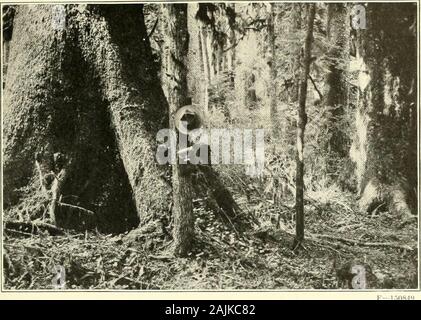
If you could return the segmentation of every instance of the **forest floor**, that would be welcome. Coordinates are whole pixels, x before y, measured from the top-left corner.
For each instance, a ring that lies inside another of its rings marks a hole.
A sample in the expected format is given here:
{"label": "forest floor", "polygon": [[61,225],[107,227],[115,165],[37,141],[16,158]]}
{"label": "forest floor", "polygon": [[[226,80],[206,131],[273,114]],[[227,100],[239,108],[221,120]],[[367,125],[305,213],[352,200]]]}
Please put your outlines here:
{"label": "forest floor", "polygon": [[[66,270],[66,289],[208,289],[339,289],[335,270],[348,261],[356,261],[369,268],[376,277],[367,277],[367,288],[395,288],[404,289],[417,287],[417,229],[418,221],[414,219],[400,221],[386,212],[373,217],[359,212],[354,208],[356,201],[351,195],[344,196],[339,203],[331,199],[326,202],[308,201],[306,205],[306,239],[300,249],[292,250],[293,235],[292,210],[275,208],[271,201],[255,201],[254,212],[283,211],[284,218],[274,224],[267,221],[255,231],[240,235],[196,203],[196,236],[194,249],[188,258],[176,258],[167,253],[169,245],[157,246],[155,250],[144,250],[135,244],[123,241],[124,235],[102,235],[95,232],[80,234],[70,232],[64,236],[52,236],[41,234],[28,236],[5,233],[4,238],[4,289],[52,289],[53,265],[63,265]],[[254,208],[250,202],[248,208]]]}

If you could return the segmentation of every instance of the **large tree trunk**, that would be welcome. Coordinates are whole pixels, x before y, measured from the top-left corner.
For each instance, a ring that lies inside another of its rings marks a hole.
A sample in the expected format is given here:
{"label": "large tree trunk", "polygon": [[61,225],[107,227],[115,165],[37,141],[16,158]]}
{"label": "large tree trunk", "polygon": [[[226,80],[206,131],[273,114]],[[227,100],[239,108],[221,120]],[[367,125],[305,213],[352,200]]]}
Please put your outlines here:
{"label": "large tree trunk", "polygon": [[[157,149],[156,132],[169,126],[168,105],[158,79],[143,18],[142,5],[18,5],[13,42],[10,54],[10,72],[7,78],[4,106],[4,205],[9,214],[22,219],[42,218],[50,207],[51,217],[59,226],[80,229],[98,227],[104,231],[119,232],[141,225],[129,238],[155,239],[155,236],[146,237],[150,232],[159,237],[166,235],[172,201],[170,173],[167,166],[158,165],[155,157]],[[217,173],[210,169],[201,181],[200,192],[210,194],[211,203],[217,203],[217,209],[229,214],[239,213],[238,207],[228,192],[221,197],[215,190],[227,190],[218,179],[206,180]],[[62,14],[63,25],[54,25],[58,12]],[[25,212],[30,212],[30,217],[25,217]]]}
{"label": "large tree trunk", "polygon": [[[167,25],[167,32],[166,39],[168,51],[167,79],[164,84],[167,88],[167,98],[169,105],[171,115],[175,114],[180,108],[188,104],[187,65],[187,61],[189,45],[189,37],[187,21],[187,4],[164,5],[165,18]],[[194,224],[193,206],[192,199],[193,193],[190,176],[186,168],[187,164],[180,164],[176,156],[177,163],[172,166],[173,196],[173,216],[174,222],[173,231],[174,245],[173,249],[175,254],[181,256],[186,256],[190,250],[193,242]],[[176,129],[172,119],[171,118],[171,128]],[[177,136],[181,139],[183,133],[179,132]]]}
{"label": "large tree trunk", "polygon": [[97,77],[108,106],[115,132],[120,153],[132,190],[138,214],[142,225],[159,220],[165,220],[167,216],[171,190],[169,185],[165,178],[167,174],[164,167],[157,164],[155,157],[157,145],[156,134],[160,129],[168,127],[168,105],[159,83],[156,70],[152,63],[152,55],[143,17],[141,5],[101,5],[92,6],[92,10],[88,11],[88,19],[75,14],[75,23],[79,23],[79,43],[82,53],[87,59],[92,75]]}
{"label": "large tree trunk", "polygon": [[315,4],[308,4],[307,31],[304,47],[304,52],[303,63],[304,65],[301,77],[300,85],[299,104],[298,108],[297,131],[296,156],[296,234],[293,247],[295,248],[304,240],[304,154],[304,134],[307,121],[307,116],[305,108],[306,107],[307,89],[307,80],[310,72],[311,56],[311,50],[313,39],[313,28],[316,6]]}
{"label": "large tree trunk", "polygon": [[[52,5],[18,6],[15,24],[14,41],[11,49],[10,72],[7,82],[5,95],[4,176],[5,204],[10,207],[26,196],[19,190],[31,181],[36,186],[39,181],[34,179],[34,154],[42,149],[41,158],[51,159],[52,153],[61,152],[68,159],[67,178],[61,189],[63,202],[75,203],[96,212],[98,220],[105,220],[106,227],[120,231],[137,224],[136,211],[142,224],[165,217],[170,203],[170,185],[164,180],[166,173],[164,168],[157,165],[154,157],[156,149],[155,135],[158,130],[168,126],[168,113],[167,104],[153,67],[151,53],[142,15],[142,6],[123,5],[77,6],[65,5],[66,28],[52,28],[54,10]],[[51,172],[52,161],[42,160],[41,171]]]}
{"label": "large tree trunk", "polygon": [[417,95],[417,72],[415,67],[417,58],[416,45],[416,6],[412,4],[373,4],[369,3],[366,11],[367,29],[358,31],[358,57],[362,66],[359,75],[360,96],[356,118],[357,133],[351,149],[351,156],[357,165],[357,174],[361,198],[360,203],[362,209],[369,212],[380,210],[386,210],[405,215],[416,212],[417,160],[417,109],[416,99]]}
{"label": "large tree trunk", "polygon": [[328,3],[328,9],[327,36],[330,48],[327,54],[328,64],[328,71],[325,77],[323,104],[331,110],[330,117],[330,139],[328,145],[328,151],[332,152],[340,157],[347,157],[349,146],[347,139],[346,133],[342,131],[343,129],[340,121],[344,114],[344,108],[347,101],[347,84],[346,80],[347,72],[346,67],[349,60],[349,16],[347,10],[347,5],[343,3]]}

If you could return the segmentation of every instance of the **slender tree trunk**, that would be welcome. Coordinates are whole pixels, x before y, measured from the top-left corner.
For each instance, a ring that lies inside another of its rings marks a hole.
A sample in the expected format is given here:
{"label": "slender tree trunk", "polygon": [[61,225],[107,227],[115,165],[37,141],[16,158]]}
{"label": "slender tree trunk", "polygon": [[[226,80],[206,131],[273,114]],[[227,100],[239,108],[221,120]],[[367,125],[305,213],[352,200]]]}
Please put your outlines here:
{"label": "slender tree trunk", "polygon": [[294,243],[294,248],[298,246],[304,239],[304,170],[304,158],[303,154],[304,148],[304,135],[307,118],[305,107],[306,107],[307,87],[307,80],[310,72],[311,56],[311,49],[313,38],[313,28],[316,6],[315,4],[308,4],[307,32],[304,47],[304,55],[303,60],[304,68],[301,76],[297,127],[297,139],[296,162],[296,235]]}
{"label": "slender tree trunk", "polygon": [[[187,4],[171,4],[165,6],[166,18],[168,29],[167,37],[169,52],[168,78],[165,84],[168,86],[168,101],[170,110],[170,114],[175,114],[176,111],[188,103],[187,72],[187,62],[189,43],[189,36],[187,22]],[[173,225],[174,250],[174,254],[180,256],[186,256],[190,250],[193,242],[194,230],[194,220],[192,198],[193,191],[191,184],[191,180],[184,164],[180,164],[178,162],[172,166],[173,198],[174,202],[173,211],[174,227]],[[175,129],[172,118],[171,120],[171,127]],[[179,136],[183,133],[179,132]]]}
{"label": "slender tree trunk", "polygon": [[188,85],[189,95],[192,99],[193,104],[202,106],[206,105],[206,80],[205,69],[203,61],[203,54],[201,46],[201,34],[200,23],[196,18],[196,14],[198,10],[199,3],[189,3],[187,8],[188,12],[188,25],[189,39],[188,62]]}
{"label": "slender tree trunk", "polygon": [[215,48],[215,76],[218,77],[221,75],[222,69],[222,63],[223,59],[222,52],[222,44],[217,40],[216,39]]}
{"label": "slender tree trunk", "polygon": [[291,102],[297,102],[299,99],[300,80],[301,68],[301,59],[302,55],[301,50],[301,39],[300,39],[302,15],[301,10],[301,3],[292,3],[292,24],[291,29],[294,36],[296,42],[293,46],[293,81],[291,93]]}
{"label": "slender tree trunk", "polygon": [[227,58],[227,67],[230,77],[231,84],[233,89],[235,88],[235,75],[236,53],[236,35],[235,28],[236,20],[235,22],[236,14],[236,8],[235,3],[231,4],[227,4],[228,11],[230,9],[230,14],[228,18],[228,23],[230,28],[227,47],[230,49],[226,52]]}
{"label": "slender tree trunk", "polygon": [[272,135],[274,140],[277,140],[279,137],[279,126],[277,105],[277,101],[276,78],[277,80],[276,72],[277,74],[276,65],[276,49],[275,20],[275,12],[274,10],[275,4],[271,2],[270,7],[270,11],[268,15],[268,21],[267,19],[268,29],[269,47],[270,55],[268,63],[270,70],[270,89],[269,87],[270,95],[270,112],[272,124]]}
{"label": "slender tree trunk", "polygon": [[246,75],[245,88],[245,94],[244,101],[245,105],[249,110],[253,110],[256,109],[257,105],[256,84],[255,86],[256,78],[254,73],[250,73]]}
{"label": "slender tree trunk", "polygon": [[204,91],[203,96],[204,94],[204,103],[203,107],[205,112],[209,111],[208,110],[209,92],[209,84],[211,79],[210,72],[210,64],[208,48],[207,41],[207,27],[201,22],[199,22],[201,26],[200,27],[200,38],[202,57],[203,71]]}
{"label": "slender tree trunk", "polygon": [[360,205],[362,210],[370,212],[380,210],[387,210],[402,215],[416,214],[417,198],[417,151],[415,147],[417,143],[417,106],[416,102],[417,92],[417,72],[415,67],[417,59],[416,44],[416,6],[412,4],[388,4],[368,3],[366,11],[367,29],[358,31],[358,44],[357,57],[360,61],[361,67],[359,78],[360,99],[358,105],[356,117],[356,134],[351,151],[351,157],[356,163],[360,194]]}
{"label": "slender tree trunk", "polygon": [[[204,165],[189,165],[188,171],[190,172],[191,184],[194,185],[194,190],[181,187],[181,192],[186,192],[184,197],[187,197],[190,190],[193,195],[199,198],[206,198],[206,204],[208,208],[217,214],[230,225],[235,225],[238,231],[243,231],[249,229],[253,221],[242,212],[229,191],[223,184],[218,174],[212,166]],[[181,73],[181,69],[174,69],[173,57],[177,55],[180,59],[186,54],[191,57],[190,53],[176,51],[183,47],[181,41],[179,41],[177,47],[171,39],[175,36],[173,34],[167,42],[166,49],[163,53],[166,57],[162,58],[169,62],[165,72],[169,75],[164,81],[165,92],[169,99],[172,99],[171,94],[178,85],[174,82],[170,82],[176,80],[184,85],[184,80],[180,82],[186,76]],[[201,6],[188,4],[188,9],[188,13],[187,24],[195,29],[199,26],[202,32],[198,34],[203,36],[207,34],[207,28],[204,22],[198,18],[198,13],[193,11]],[[203,63],[203,70],[209,70],[209,63],[207,62],[206,48],[205,39],[201,36],[199,49],[202,51]],[[200,111],[200,116],[207,113],[201,104],[190,109],[194,110],[197,107]],[[186,75],[190,81],[187,81],[187,87],[195,85],[190,82],[195,79],[195,75]],[[190,72],[194,72],[194,65],[187,65]],[[182,61],[182,63],[177,63],[178,66],[185,65],[186,61]],[[194,16],[196,24],[190,19]],[[164,18],[168,22],[172,21],[170,18]],[[179,176],[182,172],[183,165],[181,166]],[[193,97],[193,102],[199,99]],[[203,124],[207,120],[201,119]],[[183,30],[182,25],[178,29]],[[207,82],[205,88],[207,88],[209,82]],[[174,34],[175,30],[169,32]],[[189,59],[189,63],[194,60]],[[191,92],[190,88],[186,89]],[[172,30],[170,26],[169,30]]]}
{"label": "slender tree trunk", "polygon": [[215,77],[216,73],[216,57],[214,47],[214,37],[213,32],[214,31],[210,30],[210,27],[206,27],[205,29],[206,37],[207,54],[208,58],[209,74],[209,83],[212,85],[214,82]]}

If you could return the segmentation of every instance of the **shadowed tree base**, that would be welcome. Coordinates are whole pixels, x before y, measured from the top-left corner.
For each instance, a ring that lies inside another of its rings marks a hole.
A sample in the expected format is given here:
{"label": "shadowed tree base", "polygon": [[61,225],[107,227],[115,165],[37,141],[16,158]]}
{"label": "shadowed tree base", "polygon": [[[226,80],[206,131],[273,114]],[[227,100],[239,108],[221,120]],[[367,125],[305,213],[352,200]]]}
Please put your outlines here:
{"label": "shadowed tree base", "polygon": [[[168,128],[168,105],[158,79],[142,14],[142,5],[114,5],[65,5],[66,27],[51,28],[56,12],[51,5],[18,6],[16,15],[13,41],[10,52],[9,71],[5,86],[4,113],[4,197],[5,209],[11,211],[29,209],[23,204],[30,199],[43,199],[40,204],[45,202],[40,189],[39,175],[53,179],[44,183],[46,200],[56,202],[53,210],[60,216],[63,207],[70,208],[63,211],[93,212],[96,227],[105,232],[122,232],[136,227],[140,223],[140,231],[146,231],[152,228],[163,234],[171,219],[171,201],[172,197],[171,176],[167,166],[161,166],[156,163],[155,156],[157,148],[156,134],[160,129]],[[56,163],[51,160],[58,152],[67,159],[66,178],[60,182],[60,192],[53,197],[51,187],[57,179],[50,172],[57,174]],[[78,225],[78,214],[73,215],[63,214],[64,223],[76,229],[84,229],[92,223]],[[34,155],[42,150],[41,172],[35,170]],[[220,200],[216,202],[230,212],[235,202],[227,204]]]}

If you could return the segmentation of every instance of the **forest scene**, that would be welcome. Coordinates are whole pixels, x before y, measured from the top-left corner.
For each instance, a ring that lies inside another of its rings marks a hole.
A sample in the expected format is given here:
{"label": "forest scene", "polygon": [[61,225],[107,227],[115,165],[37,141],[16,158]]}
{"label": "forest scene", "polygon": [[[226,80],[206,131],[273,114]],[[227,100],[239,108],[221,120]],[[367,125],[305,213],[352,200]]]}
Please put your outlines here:
{"label": "forest scene", "polygon": [[4,290],[288,290],[309,289],[346,290],[418,288],[418,94],[417,3],[245,2],[212,2],[112,4],[38,4],[2,5],[2,259],[2,285]]}

